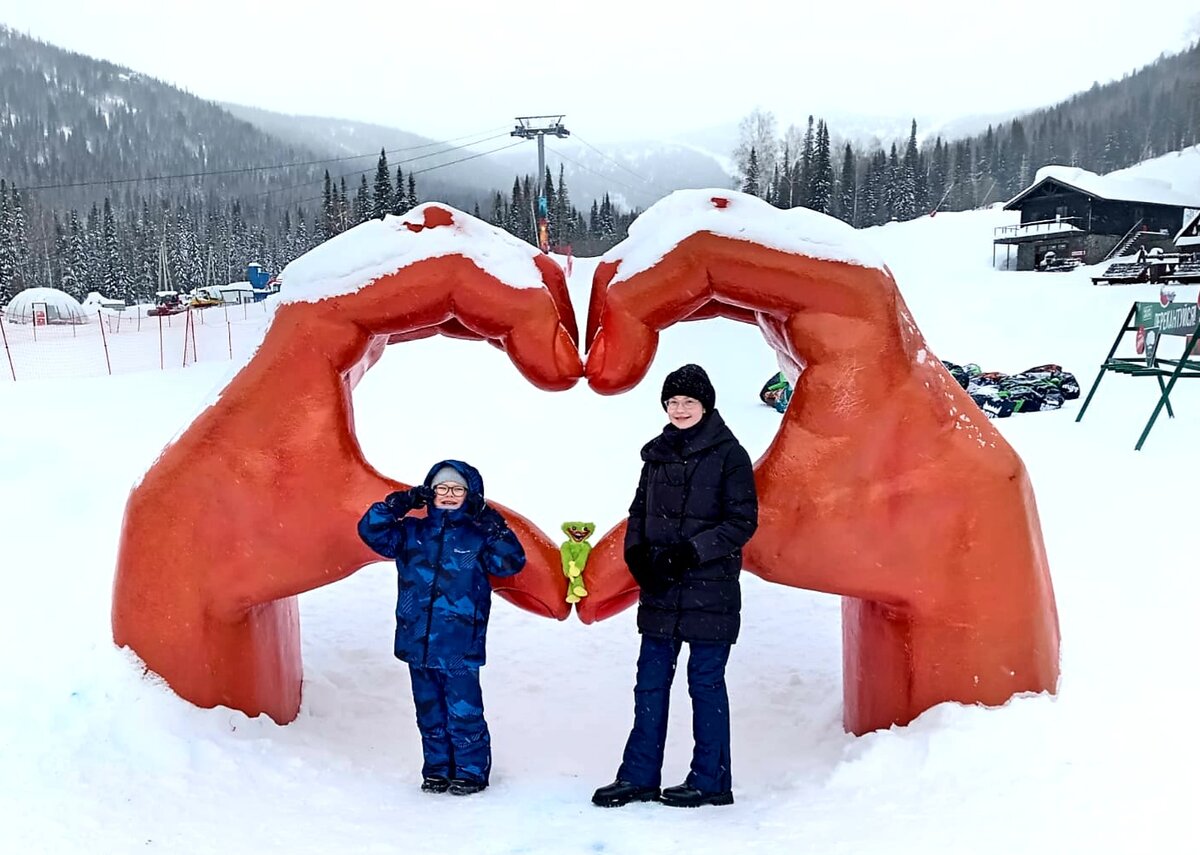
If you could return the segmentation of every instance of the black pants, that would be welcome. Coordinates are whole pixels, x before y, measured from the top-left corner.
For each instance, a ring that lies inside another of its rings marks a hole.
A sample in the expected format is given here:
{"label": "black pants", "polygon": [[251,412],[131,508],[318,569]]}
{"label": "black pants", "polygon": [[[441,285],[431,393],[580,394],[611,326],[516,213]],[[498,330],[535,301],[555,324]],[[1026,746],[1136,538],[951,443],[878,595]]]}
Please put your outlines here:
{"label": "black pants", "polygon": [[[729,706],[725,680],[725,670],[731,648],[730,644],[689,642],[688,687],[692,702],[694,748],[690,771],[685,783],[707,793],[720,793],[732,791]],[[643,635],[637,668],[634,724],[626,745],[618,779],[642,786],[660,786],[668,718],[670,691],[682,642]]]}

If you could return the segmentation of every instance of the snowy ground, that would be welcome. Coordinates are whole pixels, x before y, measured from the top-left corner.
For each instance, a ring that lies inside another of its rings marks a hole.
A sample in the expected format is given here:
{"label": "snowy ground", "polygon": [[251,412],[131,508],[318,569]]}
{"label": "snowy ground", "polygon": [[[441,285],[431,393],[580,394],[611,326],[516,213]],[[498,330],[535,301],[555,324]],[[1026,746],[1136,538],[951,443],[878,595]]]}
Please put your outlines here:
{"label": "snowy ground", "polygon": [[[110,642],[109,605],[118,529],[128,487],[222,377],[227,366],[203,364],[183,370],[0,385],[0,539],[8,593],[0,607],[0,851],[51,853],[467,852],[476,853],[930,853],[1191,852],[1200,749],[1190,714],[1197,706],[1200,579],[1188,520],[1197,506],[1200,388],[1179,386],[1175,420],[1159,423],[1142,453],[1131,450],[1155,400],[1155,383],[1107,378],[1083,423],[1074,423],[1078,401],[1059,412],[1019,416],[998,423],[1031,470],[1049,553],[1063,634],[1060,694],[1019,698],[996,710],[944,703],[907,726],[854,739],[842,730],[839,600],[745,578],[744,632],[729,664],[736,805],[688,812],[646,804],[606,812],[589,805],[590,792],[613,777],[630,720],[637,639],[631,611],[598,626],[548,622],[500,603],[493,613],[484,690],[495,750],[493,787],[471,800],[419,794],[420,751],[405,668],[391,657],[394,570],[383,563],[301,598],[305,671],[303,711],[287,728],[225,709],[202,710],[183,702]],[[481,466],[491,497],[518,506],[549,532],[565,519],[590,518],[604,531],[621,517],[636,482],[638,448],[664,421],[655,398],[664,373],[688,360],[710,368],[722,413],[753,454],[766,448],[780,418],[755,398],[775,362],[755,329],[709,320],[668,330],[648,380],[628,395],[601,399],[583,386],[555,395],[532,389],[492,347],[439,338],[392,348],[355,392],[360,441],[373,464],[401,479],[417,478],[437,458],[458,455]],[[1088,386],[1132,299],[1157,299],[1153,288],[1093,288],[1085,270],[1063,275],[991,271],[991,229],[1013,215],[990,211],[943,215],[869,231],[937,355],[1005,372],[1058,361]],[[666,784],[683,780],[690,748],[686,689],[678,685],[667,753]],[[590,264],[578,261],[572,286],[581,312]],[[590,474],[586,493],[561,471],[583,465]]]}

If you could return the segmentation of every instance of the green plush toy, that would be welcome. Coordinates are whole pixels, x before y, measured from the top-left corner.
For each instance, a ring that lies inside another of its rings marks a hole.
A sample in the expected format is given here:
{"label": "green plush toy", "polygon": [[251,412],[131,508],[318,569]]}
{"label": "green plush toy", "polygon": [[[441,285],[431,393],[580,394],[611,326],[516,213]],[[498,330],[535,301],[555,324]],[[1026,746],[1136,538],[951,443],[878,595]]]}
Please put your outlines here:
{"label": "green plush toy", "polygon": [[561,545],[561,551],[563,572],[568,581],[566,603],[577,603],[588,594],[584,583],[583,572],[592,547],[586,540],[594,533],[594,522],[564,522],[561,528],[569,539]]}

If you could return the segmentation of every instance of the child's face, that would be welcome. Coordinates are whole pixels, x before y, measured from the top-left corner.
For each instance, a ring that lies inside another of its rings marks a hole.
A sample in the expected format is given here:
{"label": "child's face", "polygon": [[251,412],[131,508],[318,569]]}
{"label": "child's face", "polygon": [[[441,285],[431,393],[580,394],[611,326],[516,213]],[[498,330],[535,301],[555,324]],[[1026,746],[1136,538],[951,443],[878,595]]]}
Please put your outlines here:
{"label": "child's face", "polygon": [[435,507],[449,509],[459,508],[464,503],[467,492],[467,488],[461,485],[449,482],[444,482],[434,486]]}

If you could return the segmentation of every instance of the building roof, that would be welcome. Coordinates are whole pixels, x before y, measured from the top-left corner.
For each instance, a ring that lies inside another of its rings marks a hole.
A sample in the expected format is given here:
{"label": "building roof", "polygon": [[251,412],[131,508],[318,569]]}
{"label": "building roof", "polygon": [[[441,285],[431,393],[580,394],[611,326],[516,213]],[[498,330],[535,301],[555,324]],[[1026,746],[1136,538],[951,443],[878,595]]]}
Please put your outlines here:
{"label": "building roof", "polygon": [[1115,173],[1102,176],[1080,168],[1055,165],[1039,168],[1033,183],[1006,203],[1004,209],[1009,210],[1016,208],[1020,202],[1047,181],[1053,181],[1072,188],[1092,197],[1113,201],[1124,201],[1192,208],[1200,206],[1200,198],[1177,189],[1171,183],[1152,179],[1118,177]]}

